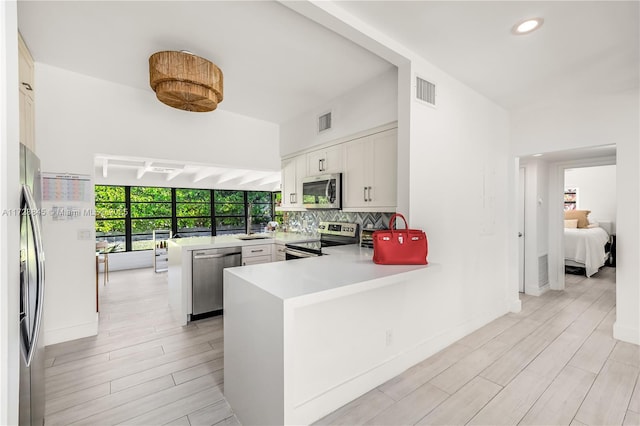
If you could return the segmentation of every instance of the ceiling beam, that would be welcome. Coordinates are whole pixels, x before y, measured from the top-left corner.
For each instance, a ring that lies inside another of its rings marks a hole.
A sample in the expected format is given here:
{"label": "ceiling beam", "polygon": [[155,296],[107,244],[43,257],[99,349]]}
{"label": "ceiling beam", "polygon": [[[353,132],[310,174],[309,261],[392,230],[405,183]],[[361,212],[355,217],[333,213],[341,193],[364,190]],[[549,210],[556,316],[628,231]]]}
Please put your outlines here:
{"label": "ceiling beam", "polygon": [[261,185],[265,185],[273,183],[280,183],[281,179],[281,174],[280,172],[276,172],[263,178],[258,184]]}
{"label": "ceiling beam", "polygon": [[136,178],[139,180],[143,177],[146,172],[150,169],[152,162],[148,161],[145,161],[144,166],[138,169]]}
{"label": "ceiling beam", "polygon": [[183,172],[183,169],[176,169],[175,171],[168,173],[166,179],[167,181],[171,181],[172,180]]}
{"label": "ceiling beam", "polygon": [[224,173],[218,178],[217,183],[222,183],[226,182],[242,177],[246,172],[247,171],[241,170],[231,170]]}
{"label": "ceiling beam", "polygon": [[218,173],[219,173],[219,169],[207,167],[208,168],[203,168],[194,175],[192,182],[195,183]]}

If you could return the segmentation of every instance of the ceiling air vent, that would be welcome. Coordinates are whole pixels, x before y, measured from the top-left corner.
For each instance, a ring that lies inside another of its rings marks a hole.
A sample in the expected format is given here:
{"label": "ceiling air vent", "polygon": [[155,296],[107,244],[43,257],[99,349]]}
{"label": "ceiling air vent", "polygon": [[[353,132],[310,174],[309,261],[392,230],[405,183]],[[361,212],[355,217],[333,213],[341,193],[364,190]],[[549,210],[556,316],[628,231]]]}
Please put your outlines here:
{"label": "ceiling air vent", "polygon": [[332,116],[331,112],[328,112],[318,117],[318,133],[331,129],[332,125]]}
{"label": "ceiling air vent", "polygon": [[435,106],[435,91],[436,85],[419,77],[416,77],[416,97],[417,99],[433,106]]}

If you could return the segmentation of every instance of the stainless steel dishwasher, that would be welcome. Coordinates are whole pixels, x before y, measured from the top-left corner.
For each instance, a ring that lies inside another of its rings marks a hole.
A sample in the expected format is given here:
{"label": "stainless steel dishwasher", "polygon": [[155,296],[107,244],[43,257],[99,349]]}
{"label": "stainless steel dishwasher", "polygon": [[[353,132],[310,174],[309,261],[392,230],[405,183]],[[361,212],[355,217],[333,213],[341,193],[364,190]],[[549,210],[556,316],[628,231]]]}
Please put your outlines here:
{"label": "stainless steel dishwasher", "polygon": [[192,254],[192,315],[197,315],[219,310],[223,309],[223,269],[227,267],[241,266],[241,247],[234,247],[230,248],[225,248],[194,250]]}

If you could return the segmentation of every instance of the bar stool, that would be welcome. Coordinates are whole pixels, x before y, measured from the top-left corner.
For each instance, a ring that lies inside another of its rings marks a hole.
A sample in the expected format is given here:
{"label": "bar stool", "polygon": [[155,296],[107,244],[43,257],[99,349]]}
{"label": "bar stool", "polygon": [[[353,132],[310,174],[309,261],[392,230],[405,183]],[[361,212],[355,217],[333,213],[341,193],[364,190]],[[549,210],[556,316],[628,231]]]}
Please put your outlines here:
{"label": "bar stool", "polygon": [[109,245],[107,241],[100,241],[96,243],[97,259],[98,267],[100,263],[104,264],[103,270],[104,276],[104,285],[106,285],[106,282],[110,279],[108,278],[109,268],[108,253],[106,249]]}

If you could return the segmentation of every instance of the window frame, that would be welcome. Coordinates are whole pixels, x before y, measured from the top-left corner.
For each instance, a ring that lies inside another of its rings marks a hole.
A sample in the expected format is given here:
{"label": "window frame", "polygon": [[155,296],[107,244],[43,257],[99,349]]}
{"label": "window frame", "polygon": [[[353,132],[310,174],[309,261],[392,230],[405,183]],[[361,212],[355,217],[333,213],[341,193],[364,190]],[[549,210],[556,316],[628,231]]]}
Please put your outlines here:
{"label": "window frame", "polygon": [[[133,234],[133,221],[138,219],[161,220],[169,220],[171,224],[171,231],[174,236],[178,232],[178,219],[209,219],[211,224],[210,235],[214,236],[235,233],[248,233],[248,216],[250,212],[248,208],[248,193],[253,192],[270,193],[270,202],[253,204],[269,205],[269,215],[272,221],[278,217],[274,203],[276,191],[241,190],[195,188],[181,188],[137,185],[96,185],[94,186],[124,188],[125,218],[95,218],[96,224],[100,221],[124,221],[124,235],[114,235],[113,237],[125,237],[125,248],[121,252],[128,252],[152,250],[154,248],[133,250],[133,236],[153,236],[153,230],[149,233]],[[203,190],[209,192],[209,204],[210,212],[209,216],[177,216],[177,210],[178,204],[206,204],[206,202],[193,202],[177,201],[177,190]],[[216,205],[221,204],[215,200],[216,191],[235,192],[242,194],[242,202],[232,204],[243,205],[243,213],[236,215],[222,215],[216,214]],[[171,216],[132,217],[132,204],[145,204],[146,203],[171,203]],[[132,201],[131,188],[157,188],[170,189],[171,195],[170,201]],[[223,218],[238,218],[244,220],[244,228],[232,229],[228,232],[219,233],[217,227],[217,220]],[[114,203],[122,204],[124,201],[98,201],[102,203]],[[96,236],[96,241],[110,237]],[[98,202],[94,196],[94,208]],[[251,216],[255,218],[266,216]]]}

